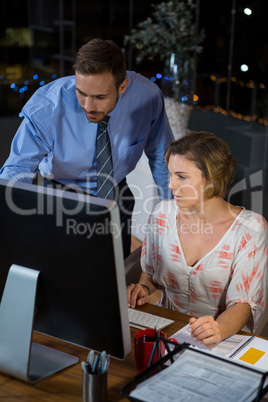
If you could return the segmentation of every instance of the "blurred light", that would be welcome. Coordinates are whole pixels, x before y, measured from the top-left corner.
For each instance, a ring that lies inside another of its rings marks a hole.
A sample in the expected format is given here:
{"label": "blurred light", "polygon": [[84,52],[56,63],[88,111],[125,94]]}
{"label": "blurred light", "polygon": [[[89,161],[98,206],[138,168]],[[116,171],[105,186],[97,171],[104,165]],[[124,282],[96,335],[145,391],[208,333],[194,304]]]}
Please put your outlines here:
{"label": "blurred light", "polygon": [[10,86],[11,89],[14,89],[16,87],[15,83],[12,83]]}
{"label": "blurred light", "polygon": [[169,77],[167,76],[166,75],[163,79],[167,81],[169,81]]}
{"label": "blurred light", "polygon": [[151,81],[155,82],[156,81],[156,77],[151,77]]}
{"label": "blurred light", "polygon": [[19,117],[23,118],[21,117],[23,117],[23,113],[21,111],[19,114]]}
{"label": "blurred light", "polygon": [[159,79],[163,78],[162,77],[162,75],[163,74],[160,73],[156,74],[156,78]]}
{"label": "blurred light", "polygon": [[198,95],[194,94],[193,97],[193,104],[197,104],[199,98]]}
{"label": "blurred light", "polygon": [[23,87],[24,91],[27,91],[28,90],[28,86],[26,85]]}
{"label": "blurred light", "polygon": [[27,79],[24,83],[24,85],[27,85],[25,86],[29,85],[29,81]]}
{"label": "blurred light", "polygon": [[52,79],[56,79],[57,78],[57,74],[53,74],[52,77]]}
{"label": "blurred light", "polygon": [[241,71],[245,72],[248,71],[249,67],[248,69],[248,65],[244,64],[243,63],[240,67]]}
{"label": "blurred light", "polygon": [[244,11],[245,14],[249,16],[250,15],[252,14],[252,10],[248,8],[245,8]]}
{"label": "blurred light", "polygon": [[170,68],[172,69],[174,65],[175,61],[175,53],[171,53],[170,60]]}
{"label": "blurred light", "polygon": [[182,96],[181,99],[182,102],[187,102],[188,100],[187,96]]}
{"label": "blurred light", "polygon": [[20,93],[23,93],[24,91],[23,87],[22,89],[21,87],[19,90]]}
{"label": "blurred light", "polygon": [[36,73],[33,77],[34,80],[37,80],[38,79],[38,75]]}
{"label": "blurred light", "polygon": [[41,86],[45,85],[45,81],[41,81],[40,83],[40,87]]}

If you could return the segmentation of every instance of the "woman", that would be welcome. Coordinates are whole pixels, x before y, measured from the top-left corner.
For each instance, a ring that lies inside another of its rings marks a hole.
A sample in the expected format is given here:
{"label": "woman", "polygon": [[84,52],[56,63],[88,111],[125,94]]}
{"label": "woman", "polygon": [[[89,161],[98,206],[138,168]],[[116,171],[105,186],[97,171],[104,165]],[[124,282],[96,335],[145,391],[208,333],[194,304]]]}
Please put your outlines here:
{"label": "woman", "polygon": [[189,331],[195,340],[210,348],[215,347],[220,341],[243,329],[254,333],[260,321],[265,307],[267,282],[266,275],[268,260],[268,234],[267,223],[263,217],[242,207],[233,206],[224,199],[229,190],[234,177],[235,161],[227,144],[221,139],[212,134],[204,132],[194,132],[170,144],[166,160],[170,174],[170,186],[175,199],[163,201],[154,208],[149,219],[147,235],[144,240],[141,261],[142,273],[138,284],[131,284],[127,289],[129,307],[133,308],[137,305],[142,305],[150,301],[150,294],[157,289],[162,289],[161,306],[191,315]]}

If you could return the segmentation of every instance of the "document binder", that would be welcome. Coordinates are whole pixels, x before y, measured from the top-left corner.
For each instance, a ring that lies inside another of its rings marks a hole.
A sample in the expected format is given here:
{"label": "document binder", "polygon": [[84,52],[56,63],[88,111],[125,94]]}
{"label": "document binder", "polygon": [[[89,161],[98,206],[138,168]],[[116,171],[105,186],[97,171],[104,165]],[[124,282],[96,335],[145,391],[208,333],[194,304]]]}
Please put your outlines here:
{"label": "document binder", "polygon": [[[194,361],[201,371],[203,370],[203,365],[209,367],[211,364],[211,371],[214,375],[213,366],[226,371],[232,381],[236,377],[242,388],[242,383],[247,384],[242,390],[248,390],[248,394],[246,398],[233,396],[235,401],[259,401],[268,392],[268,372],[256,369],[248,365],[201,350],[196,349],[186,343],[178,344],[165,338],[159,337],[155,343],[150,361],[152,361],[160,341],[165,343],[167,354],[154,364],[149,363],[148,368],[134,377],[134,379],[121,389],[120,393],[131,401],[140,402],[145,402],[149,400],[144,394],[157,387],[164,390],[172,388],[172,380],[168,381],[168,384],[165,383],[165,377],[171,378],[181,371],[180,362],[189,365],[191,360]],[[223,389],[223,385],[217,382],[210,385],[217,393],[217,400],[220,400],[218,390]],[[230,392],[239,393],[239,389],[235,387],[232,389],[225,388],[225,392]],[[176,381],[174,381],[174,388],[176,388],[181,380],[175,376]],[[208,400],[215,400],[215,394],[208,396]],[[206,381],[204,377],[197,380]],[[189,389],[188,391],[192,393],[195,391]],[[228,400],[232,400],[232,398],[228,396]],[[166,400],[164,395],[162,401]],[[176,366],[176,371],[172,369]],[[152,380],[155,383],[151,384]],[[180,393],[180,390],[175,392]],[[250,381],[252,386],[250,387]]]}

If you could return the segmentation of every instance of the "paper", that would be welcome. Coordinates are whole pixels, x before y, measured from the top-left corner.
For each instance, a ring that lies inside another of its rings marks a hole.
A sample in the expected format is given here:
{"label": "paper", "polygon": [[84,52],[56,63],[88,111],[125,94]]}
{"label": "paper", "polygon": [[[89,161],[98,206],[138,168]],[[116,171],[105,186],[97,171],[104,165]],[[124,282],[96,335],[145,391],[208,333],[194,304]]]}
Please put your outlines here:
{"label": "paper", "polygon": [[229,357],[240,362],[240,363],[249,365],[261,370],[268,371],[268,341],[264,339],[253,336],[249,336],[236,334],[222,341],[217,347],[210,349],[199,343],[194,341],[190,334],[187,330],[189,326],[189,324],[171,336],[174,338],[181,344],[185,342],[196,348],[224,357]]}
{"label": "paper", "polygon": [[239,350],[239,352],[232,358],[234,359],[254,367],[254,368],[261,369],[268,372],[268,341],[264,339],[256,337],[253,337],[253,340],[243,348]]}
{"label": "paper", "polygon": [[257,396],[257,392],[261,381],[261,373],[256,372],[239,365],[234,365],[230,366],[230,359],[218,359],[206,353],[198,353],[193,350],[189,349],[179,354],[179,358],[170,366],[164,370],[140,384],[130,394],[131,396],[146,402],[163,402],[163,400],[176,400],[176,402],[183,402],[187,401],[196,402],[210,402],[217,400],[217,402],[242,402],[251,401]]}
{"label": "paper", "polygon": [[[198,342],[195,342],[188,331],[189,324],[180,330],[171,336],[171,337],[176,339],[179,343],[188,343],[193,346],[203,350],[212,352],[224,357],[230,357],[238,350],[248,342],[255,337],[240,335],[236,334],[228,338],[223,341],[216,347],[212,349],[209,349],[203,345]],[[268,349],[268,342],[267,347]]]}

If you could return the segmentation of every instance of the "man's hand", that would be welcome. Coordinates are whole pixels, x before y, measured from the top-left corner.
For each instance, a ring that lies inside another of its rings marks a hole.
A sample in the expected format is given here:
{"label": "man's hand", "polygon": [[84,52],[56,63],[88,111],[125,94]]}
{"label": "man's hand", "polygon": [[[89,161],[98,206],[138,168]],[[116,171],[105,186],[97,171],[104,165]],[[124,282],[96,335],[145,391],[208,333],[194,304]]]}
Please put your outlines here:
{"label": "man's hand", "polygon": [[217,346],[221,342],[222,338],[221,336],[218,322],[211,316],[202,316],[204,317],[197,318],[191,317],[189,321],[190,325],[188,329],[195,341],[199,342],[205,346],[209,348],[213,348]]}
{"label": "man's hand", "polygon": [[139,283],[135,284],[132,284],[128,286],[127,287],[127,293],[128,307],[135,308],[137,304],[139,306],[140,306],[150,302],[150,297],[147,290],[145,288],[141,287],[143,286]]}

